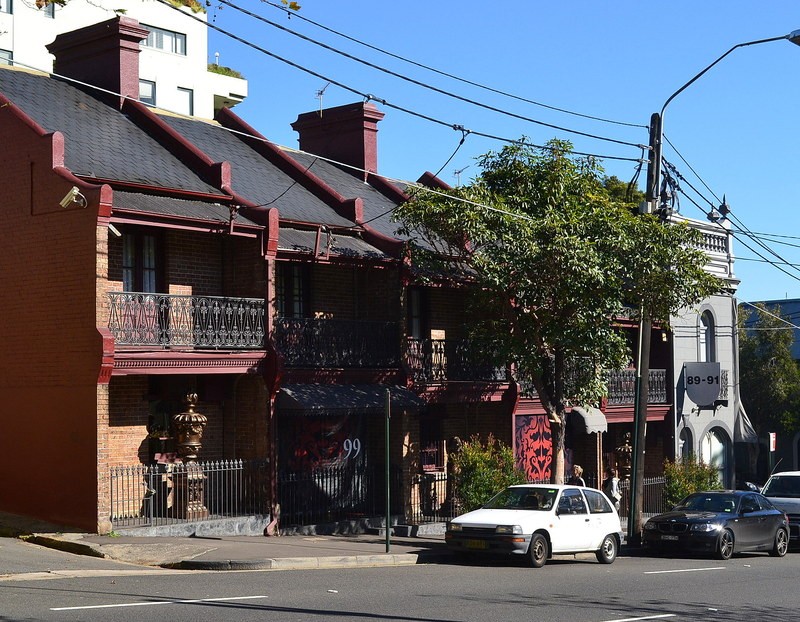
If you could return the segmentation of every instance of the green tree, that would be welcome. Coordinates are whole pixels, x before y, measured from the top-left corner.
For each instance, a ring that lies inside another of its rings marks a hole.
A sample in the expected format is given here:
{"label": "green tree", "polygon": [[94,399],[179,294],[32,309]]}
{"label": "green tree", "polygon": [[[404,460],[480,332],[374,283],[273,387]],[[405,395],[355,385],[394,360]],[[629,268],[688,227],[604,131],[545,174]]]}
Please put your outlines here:
{"label": "green tree", "polygon": [[469,511],[479,508],[495,494],[510,485],[524,483],[526,479],[524,473],[516,467],[512,449],[501,443],[490,434],[485,444],[476,435],[467,441],[460,441],[455,452],[451,458],[453,462],[454,484],[456,495],[464,511]]}
{"label": "green tree", "polygon": [[[740,389],[742,401],[759,436],[772,432],[794,432],[800,425],[800,371],[790,349],[794,342],[794,330],[780,318],[780,308],[766,309],[762,304],[756,309],[739,307],[739,335]],[[755,320],[747,329],[744,325],[751,317]]]}
{"label": "green tree", "polygon": [[718,281],[702,269],[707,258],[699,249],[699,233],[682,224],[665,227],[653,216],[637,216],[630,206],[612,199],[603,184],[602,169],[594,158],[573,158],[570,143],[553,140],[544,148],[535,148],[520,142],[479,158],[481,173],[472,183],[440,194],[420,189],[394,214],[407,234],[413,235],[412,262],[424,274],[474,283],[479,312],[473,313],[473,334],[500,364],[509,364],[522,388],[534,389],[549,417],[553,442],[553,482],[564,481],[565,414],[571,405],[597,403],[606,392],[602,371],[620,367],[629,354],[622,334],[612,325],[626,301],[637,310],[645,308],[652,318],[668,321],[672,311],[697,302],[720,287]]}
{"label": "green tree", "polygon": [[664,492],[664,500],[667,507],[671,508],[688,495],[695,492],[721,489],[721,484],[718,471],[715,467],[706,464],[694,457],[682,461],[674,462],[667,460],[664,464],[665,485]]}

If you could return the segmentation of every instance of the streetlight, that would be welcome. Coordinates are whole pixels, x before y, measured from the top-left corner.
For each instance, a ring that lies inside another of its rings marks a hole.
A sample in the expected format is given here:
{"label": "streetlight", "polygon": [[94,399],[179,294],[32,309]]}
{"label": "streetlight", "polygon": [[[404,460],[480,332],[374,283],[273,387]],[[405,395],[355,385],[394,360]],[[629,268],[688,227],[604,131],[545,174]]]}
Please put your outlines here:
{"label": "streetlight", "polygon": [[[649,364],[652,321],[647,310],[641,309],[639,328],[639,344],[636,383],[632,461],[632,474],[631,499],[628,524],[628,542],[639,543],[641,530],[643,480],[644,476],[644,453],[646,430],[646,416],[649,397]],[[650,152],[647,175],[646,202],[640,206],[640,213],[658,213],[663,217],[667,216],[666,210],[662,210],[660,193],[663,132],[663,115],[670,102],[723,59],[738,48],[781,40],[787,40],[800,46],[800,30],[795,30],[787,35],[745,42],[735,45],[706,67],[677,90],[666,100],[659,113],[653,113],[651,117],[649,142]]]}

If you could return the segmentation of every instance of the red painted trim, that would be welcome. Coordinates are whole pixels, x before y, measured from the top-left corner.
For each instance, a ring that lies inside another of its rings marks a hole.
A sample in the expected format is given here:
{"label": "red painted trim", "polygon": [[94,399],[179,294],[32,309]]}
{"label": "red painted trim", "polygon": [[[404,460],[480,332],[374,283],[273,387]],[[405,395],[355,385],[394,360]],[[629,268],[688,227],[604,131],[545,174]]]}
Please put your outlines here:
{"label": "red painted trim", "polygon": [[115,356],[113,370],[113,376],[129,375],[192,374],[235,374],[260,372],[269,354],[263,350],[248,352],[218,351],[211,353],[169,351],[159,352],[142,352],[122,351],[118,349]]}
{"label": "red painted trim", "polygon": [[104,327],[98,327],[97,330],[101,337],[102,353],[99,373],[98,376],[98,384],[103,385],[109,383],[113,372],[115,353],[115,341],[112,335],[108,329]]}
{"label": "red painted trim", "polygon": [[434,189],[449,190],[452,188],[451,186],[430,172],[426,171],[417,181],[423,185]]}
{"label": "red painted trim", "polygon": [[[633,423],[634,419],[634,405],[626,405],[624,406],[609,406],[604,412],[608,423]],[[672,411],[672,406],[666,404],[662,405],[649,405],[647,411],[647,421],[663,421],[668,414]]]}

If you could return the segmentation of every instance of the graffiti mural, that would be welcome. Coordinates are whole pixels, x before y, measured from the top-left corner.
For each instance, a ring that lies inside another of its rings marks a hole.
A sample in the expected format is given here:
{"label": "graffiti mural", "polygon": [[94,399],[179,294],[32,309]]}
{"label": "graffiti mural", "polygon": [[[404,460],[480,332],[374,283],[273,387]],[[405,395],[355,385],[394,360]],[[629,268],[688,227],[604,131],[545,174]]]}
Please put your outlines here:
{"label": "graffiti mural", "polygon": [[515,420],[515,437],[516,459],[518,464],[524,471],[529,481],[536,481],[549,480],[551,473],[552,451],[552,438],[549,423],[545,414],[540,415],[516,415]]}

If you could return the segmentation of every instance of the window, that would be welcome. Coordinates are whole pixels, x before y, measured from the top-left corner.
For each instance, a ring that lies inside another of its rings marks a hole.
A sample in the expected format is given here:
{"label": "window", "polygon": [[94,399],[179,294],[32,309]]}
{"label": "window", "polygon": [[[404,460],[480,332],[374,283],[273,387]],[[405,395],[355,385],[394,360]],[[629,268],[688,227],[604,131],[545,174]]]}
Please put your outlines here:
{"label": "window", "polygon": [[186,55],[186,35],[181,33],[176,32],[148,25],[141,24],[150,31],[147,38],[141,45],[176,54]]}
{"label": "window", "polygon": [[682,461],[689,461],[693,453],[693,440],[691,432],[688,428],[684,427],[680,430],[679,441],[679,454]]}
{"label": "window", "polygon": [[178,87],[177,92],[178,90],[178,98],[179,102],[175,111],[179,113],[191,116],[194,114],[193,107],[193,90],[191,89]]}
{"label": "window", "polygon": [[420,340],[430,336],[429,331],[426,336],[426,316],[427,300],[426,291],[419,288],[408,288],[408,295],[407,326],[408,335],[413,338]]}
{"label": "window", "polygon": [[701,314],[700,321],[699,350],[699,362],[712,362],[716,361],[715,336],[715,328],[713,316],[708,310]]}
{"label": "window", "polygon": [[563,492],[558,505],[558,512],[561,514],[587,514],[587,509],[580,491],[576,489],[568,489]]}
{"label": "window", "polygon": [[140,78],[139,85],[139,99],[142,103],[150,105],[156,105],[156,85],[154,81],[142,80]]}
{"label": "window", "polygon": [[0,13],[9,13],[9,14],[13,13],[13,0],[0,0]]}
{"label": "window", "polygon": [[276,268],[276,298],[277,316],[285,318],[301,318],[308,317],[309,311],[309,276],[308,266],[295,264],[278,264]]}
{"label": "window", "polygon": [[13,52],[8,50],[0,50],[0,65],[13,65]]}
{"label": "window", "polygon": [[51,1],[43,7],[42,11],[45,17],[53,19],[55,18],[55,3]]}
{"label": "window", "polygon": [[584,492],[589,508],[590,513],[594,514],[597,513],[610,513],[612,509],[607,497],[603,494],[597,491],[590,489],[585,489]]}
{"label": "window", "polygon": [[702,442],[701,451],[702,461],[706,464],[714,467],[718,470],[720,484],[725,485],[726,479],[725,477],[727,468],[727,443],[725,438],[721,432],[716,430],[710,430],[704,437]]}
{"label": "window", "polygon": [[161,285],[158,271],[159,263],[159,247],[158,240],[155,235],[138,232],[125,232],[123,234],[123,254],[122,263],[123,291],[130,292],[157,293]]}

